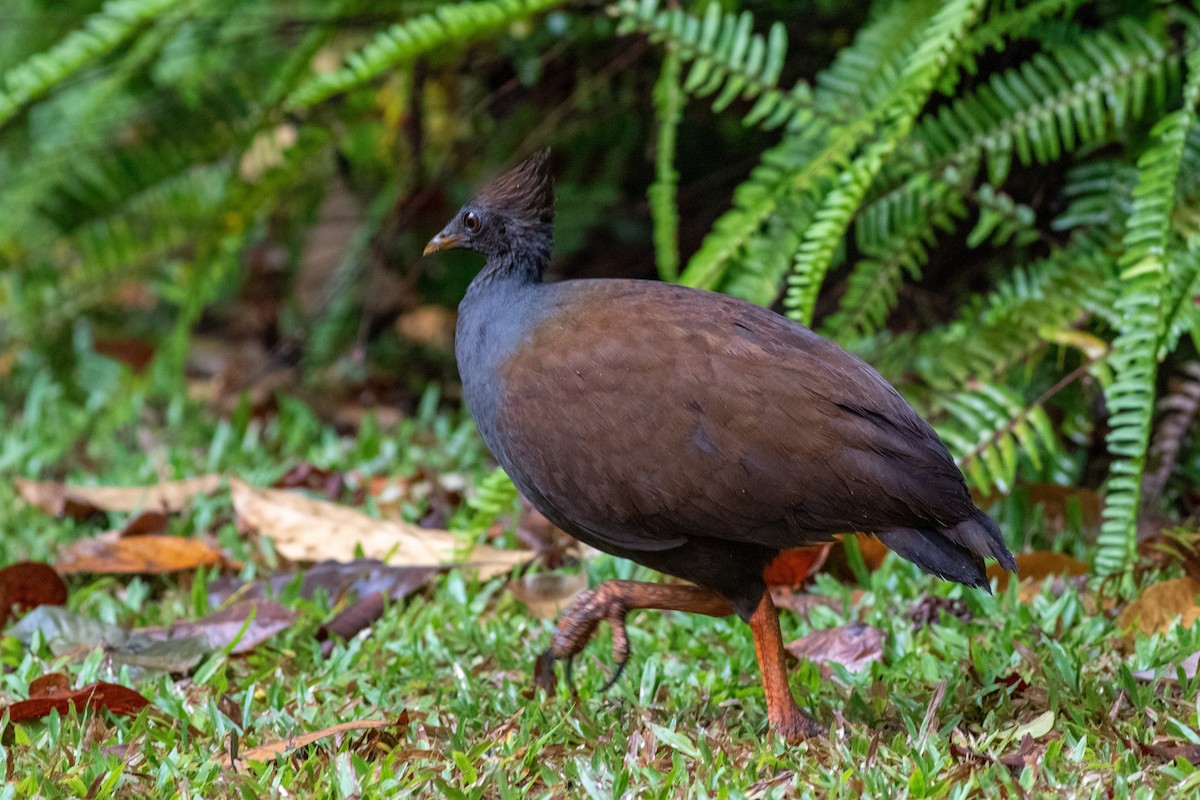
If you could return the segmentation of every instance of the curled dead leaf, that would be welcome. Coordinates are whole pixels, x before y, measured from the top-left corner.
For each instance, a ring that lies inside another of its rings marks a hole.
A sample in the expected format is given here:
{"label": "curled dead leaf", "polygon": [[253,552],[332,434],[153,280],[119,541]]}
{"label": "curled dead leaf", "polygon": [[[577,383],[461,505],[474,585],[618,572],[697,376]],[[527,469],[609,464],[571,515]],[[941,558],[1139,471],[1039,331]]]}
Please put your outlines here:
{"label": "curled dead leaf", "polygon": [[[1022,588],[1026,584],[1040,584],[1047,578],[1053,576],[1087,576],[1090,572],[1088,565],[1068,555],[1045,551],[1035,551],[1016,554],[1017,571],[1016,576],[1022,581]],[[996,581],[1000,591],[1004,591],[1013,575],[1003,569],[995,562],[987,566],[988,578]]]}
{"label": "curled dead leaf", "polygon": [[201,566],[214,566],[223,563],[222,554],[214,545],[204,540],[164,535],[142,535],[121,538],[110,536],[91,537],[72,542],[61,551],[55,565],[58,570],[65,574],[85,573],[154,574],[194,569]]}
{"label": "curled dead leaf", "polygon": [[52,515],[85,518],[98,511],[132,512],[154,510],[169,513],[181,511],[197,496],[214,493],[221,485],[221,477],[216,475],[206,475],[182,480],[164,482],[150,486],[71,486],[55,482],[38,482],[17,478],[16,485],[21,497],[28,503]]}
{"label": "curled dead leaf", "polygon": [[841,626],[815,631],[786,645],[786,649],[797,658],[810,660],[815,663],[839,663],[851,672],[862,671],[872,662],[883,660],[883,630],[858,622]]}
{"label": "curled dead leaf", "polygon": [[231,491],[239,523],[272,539],[279,553],[291,561],[353,560],[359,555],[407,565],[439,566],[453,564],[476,571],[482,579],[504,574],[535,557],[531,551],[502,550],[479,544],[467,554],[462,554],[459,539],[448,531],[422,528],[394,520],[374,519],[353,508],[313,499],[293,491],[254,488],[240,481],[231,480]]}

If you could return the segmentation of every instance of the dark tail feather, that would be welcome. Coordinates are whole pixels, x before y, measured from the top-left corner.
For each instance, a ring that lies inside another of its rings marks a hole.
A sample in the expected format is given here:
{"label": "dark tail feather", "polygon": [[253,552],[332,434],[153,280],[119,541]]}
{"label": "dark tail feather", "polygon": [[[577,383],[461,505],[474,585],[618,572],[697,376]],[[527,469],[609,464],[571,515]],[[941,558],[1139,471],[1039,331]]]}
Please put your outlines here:
{"label": "dark tail feather", "polygon": [[976,510],[973,516],[951,527],[938,530],[903,528],[879,533],[878,538],[891,549],[931,574],[973,587],[991,589],[985,570],[984,557],[993,557],[1007,570],[1016,572],[1016,564],[1001,535],[997,524],[982,511]]}

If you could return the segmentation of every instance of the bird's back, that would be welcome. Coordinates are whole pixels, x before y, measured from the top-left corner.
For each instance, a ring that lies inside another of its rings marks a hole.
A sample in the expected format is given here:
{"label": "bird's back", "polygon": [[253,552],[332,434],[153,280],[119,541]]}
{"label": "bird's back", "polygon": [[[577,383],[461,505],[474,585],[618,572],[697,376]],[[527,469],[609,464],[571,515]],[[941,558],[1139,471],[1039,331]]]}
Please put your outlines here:
{"label": "bird's back", "polygon": [[824,338],[763,308],[720,295],[655,282],[604,280],[537,285],[536,320],[522,329],[521,342],[495,359],[488,387],[468,387],[468,403],[492,418],[480,425],[491,449],[521,487],[549,508],[543,509],[602,547],[651,552],[676,548],[693,536],[782,549],[843,532],[952,526],[976,513],[959,470],[934,432],[875,370]]}

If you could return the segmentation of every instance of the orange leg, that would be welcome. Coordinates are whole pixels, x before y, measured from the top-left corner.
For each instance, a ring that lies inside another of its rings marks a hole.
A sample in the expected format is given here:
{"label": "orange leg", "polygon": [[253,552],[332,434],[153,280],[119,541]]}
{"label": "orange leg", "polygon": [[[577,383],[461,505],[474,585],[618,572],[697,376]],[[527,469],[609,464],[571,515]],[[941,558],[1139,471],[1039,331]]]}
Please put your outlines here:
{"label": "orange leg", "polygon": [[[583,649],[600,622],[607,619],[613,629],[613,652],[617,667],[609,686],[619,677],[629,657],[629,643],[625,628],[625,617],[629,611],[642,608],[683,611],[717,617],[732,614],[734,610],[727,600],[706,589],[689,585],[657,584],[614,579],[582,594],[561,615],[549,651],[540,659],[539,678],[554,660],[566,660],[568,682],[571,659]],[[765,592],[750,621],[758,663],[762,674],[770,725],[790,740],[825,732],[801,713],[790,691],[784,657],[784,649],[776,611],[769,593]]]}
{"label": "orange leg", "polygon": [[824,730],[801,712],[790,690],[785,661],[785,653],[777,613],[769,592],[765,592],[749,622],[752,630],[757,658],[762,676],[769,722],[775,730],[789,740],[801,739],[822,734]]}

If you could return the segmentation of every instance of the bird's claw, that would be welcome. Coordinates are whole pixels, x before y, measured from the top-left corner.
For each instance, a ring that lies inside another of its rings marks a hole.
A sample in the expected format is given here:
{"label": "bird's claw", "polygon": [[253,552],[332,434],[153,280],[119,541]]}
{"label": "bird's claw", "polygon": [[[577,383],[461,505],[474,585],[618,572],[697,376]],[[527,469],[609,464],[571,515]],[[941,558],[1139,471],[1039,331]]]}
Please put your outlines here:
{"label": "bird's claw", "polygon": [[572,681],[573,657],[582,651],[602,620],[607,620],[612,628],[613,642],[613,656],[616,666],[614,672],[600,691],[605,692],[614,685],[621,676],[629,659],[630,647],[625,622],[628,608],[619,593],[605,583],[580,595],[572,605],[564,611],[558,623],[550,648],[543,657],[565,661],[564,678],[573,695],[577,694]]}

